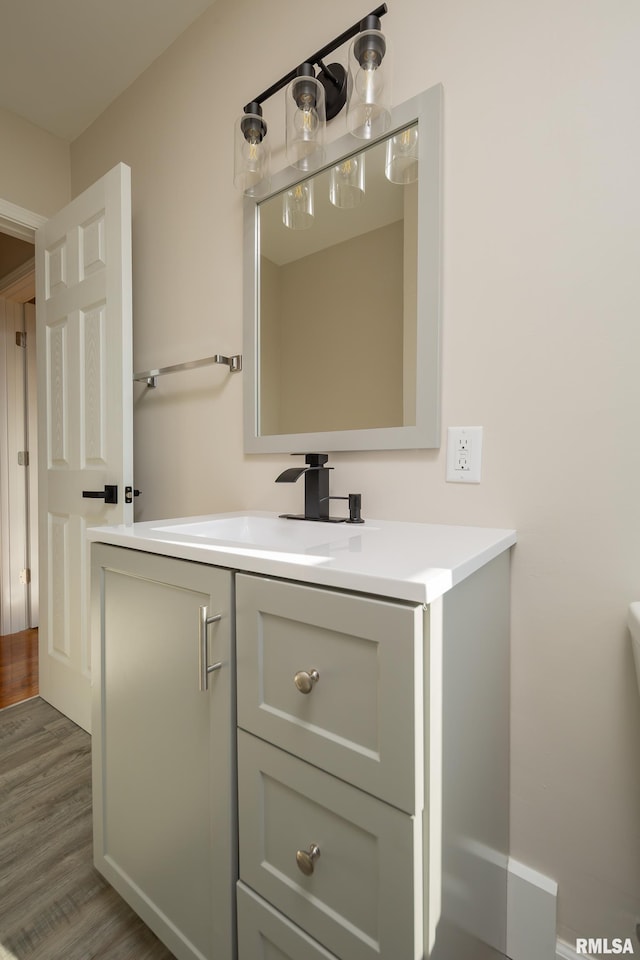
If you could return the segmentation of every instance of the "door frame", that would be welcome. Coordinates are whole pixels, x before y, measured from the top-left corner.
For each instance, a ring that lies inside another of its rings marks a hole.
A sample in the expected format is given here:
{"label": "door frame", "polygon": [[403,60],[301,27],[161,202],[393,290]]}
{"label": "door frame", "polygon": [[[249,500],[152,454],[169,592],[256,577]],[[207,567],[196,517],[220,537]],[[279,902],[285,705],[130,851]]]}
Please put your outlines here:
{"label": "door frame", "polygon": [[46,222],[48,218],[37,213],[0,198],[0,232],[35,244],[35,231]]}

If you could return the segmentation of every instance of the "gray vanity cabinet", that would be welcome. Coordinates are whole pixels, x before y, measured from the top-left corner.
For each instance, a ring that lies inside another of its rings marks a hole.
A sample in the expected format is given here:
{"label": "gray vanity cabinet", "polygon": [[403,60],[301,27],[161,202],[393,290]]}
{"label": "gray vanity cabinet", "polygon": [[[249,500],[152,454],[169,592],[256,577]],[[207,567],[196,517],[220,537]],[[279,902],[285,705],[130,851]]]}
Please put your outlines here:
{"label": "gray vanity cabinet", "polygon": [[92,544],[94,845],[96,866],[180,960],[489,960],[505,953],[507,865],[509,842],[509,557],[506,551],[473,571],[428,604],[339,589],[96,543]]}
{"label": "gray vanity cabinet", "polygon": [[[232,958],[235,935],[233,880],[235,873],[235,821],[232,716],[234,672],[231,638],[231,574],[223,569],[95,543],[92,549],[94,715],[93,719],[94,855],[97,868],[180,960]],[[201,640],[205,641],[210,665],[221,664],[207,675],[207,690],[200,690]],[[221,619],[204,626],[208,637],[201,636],[202,607],[210,618],[219,614]]]}

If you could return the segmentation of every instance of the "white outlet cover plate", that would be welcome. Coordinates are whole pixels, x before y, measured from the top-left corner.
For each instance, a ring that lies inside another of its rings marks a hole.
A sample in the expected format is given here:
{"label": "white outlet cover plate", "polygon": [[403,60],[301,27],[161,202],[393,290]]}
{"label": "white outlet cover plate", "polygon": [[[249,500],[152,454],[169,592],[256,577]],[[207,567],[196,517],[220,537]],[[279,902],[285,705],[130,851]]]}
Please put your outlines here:
{"label": "white outlet cover plate", "polygon": [[447,456],[447,467],[446,478],[447,482],[479,483],[481,479],[482,439],[483,428],[479,426],[469,427],[448,427]]}

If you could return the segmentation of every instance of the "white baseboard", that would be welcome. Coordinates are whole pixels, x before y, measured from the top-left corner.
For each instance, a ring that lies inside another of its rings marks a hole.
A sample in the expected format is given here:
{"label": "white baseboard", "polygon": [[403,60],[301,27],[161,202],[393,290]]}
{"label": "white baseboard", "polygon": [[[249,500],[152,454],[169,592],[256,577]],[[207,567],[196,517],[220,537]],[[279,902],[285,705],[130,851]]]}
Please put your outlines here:
{"label": "white baseboard", "polygon": [[[504,939],[505,918],[504,907],[505,873],[507,897],[506,908],[506,955],[512,960],[593,960],[588,957],[579,957],[567,943],[557,940],[556,923],[557,882],[511,858],[505,858],[482,846],[468,844],[456,852],[460,858],[458,875],[475,879],[469,886],[474,892],[474,897],[469,897],[467,887],[452,885],[448,892],[448,918],[458,924],[460,929],[472,932],[478,939],[500,951],[505,950]],[[497,919],[496,904],[502,904],[502,911]]]}
{"label": "white baseboard", "polygon": [[509,857],[507,887],[507,956],[513,960],[573,960],[574,955],[569,954],[565,957],[557,953],[556,928],[556,913],[557,883],[549,878]]}
{"label": "white baseboard", "polygon": [[596,960],[592,955],[576,951],[575,946],[556,938],[556,913],[557,883],[525,865],[509,858],[507,882],[507,956],[513,960]]}

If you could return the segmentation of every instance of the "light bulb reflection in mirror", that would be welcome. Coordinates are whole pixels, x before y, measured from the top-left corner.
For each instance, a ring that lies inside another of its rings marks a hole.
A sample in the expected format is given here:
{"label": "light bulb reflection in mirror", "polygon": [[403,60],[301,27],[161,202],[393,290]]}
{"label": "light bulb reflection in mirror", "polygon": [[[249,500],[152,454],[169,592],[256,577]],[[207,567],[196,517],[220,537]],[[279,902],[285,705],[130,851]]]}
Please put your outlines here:
{"label": "light bulb reflection in mirror", "polygon": [[283,196],[283,223],[287,228],[295,230],[303,230],[312,227],[314,216],[314,190],[312,181],[304,181],[287,190]]}
{"label": "light bulb reflection in mirror", "polygon": [[350,209],[358,206],[363,202],[365,194],[365,159],[364,154],[359,154],[342,161],[331,169],[330,180],[330,202],[336,207],[344,209]]}
{"label": "light bulb reflection in mirror", "polygon": [[386,149],[385,176],[390,182],[398,184],[409,184],[417,181],[419,166],[419,145],[418,126],[414,125],[389,138]]}

